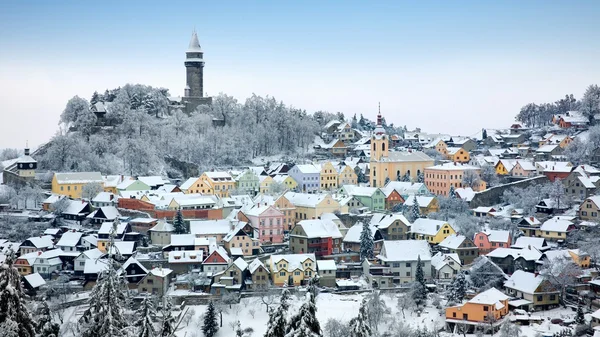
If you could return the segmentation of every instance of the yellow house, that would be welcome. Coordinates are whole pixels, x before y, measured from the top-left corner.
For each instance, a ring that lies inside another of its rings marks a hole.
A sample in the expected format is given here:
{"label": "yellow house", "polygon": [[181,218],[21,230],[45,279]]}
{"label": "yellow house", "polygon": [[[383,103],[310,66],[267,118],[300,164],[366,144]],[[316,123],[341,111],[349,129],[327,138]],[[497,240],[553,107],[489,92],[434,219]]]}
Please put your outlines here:
{"label": "yellow house", "polygon": [[346,165],[342,166],[338,166],[337,168],[338,172],[337,177],[337,186],[350,185],[357,185],[357,182],[358,178],[355,172],[350,166]]}
{"label": "yellow house", "polygon": [[[233,190],[235,186],[235,181],[231,175],[227,172],[204,172],[200,177],[201,183],[201,187],[202,191],[206,185],[206,194],[213,194],[222,197],[228,197],[231,190]],[[205,192],[199,192],[204,194]]]}
{"label": "yellow house", "polygon": [[[422,215],[427,215],[430,213],[434,213],[439,211],[439,203],[437,197],[433,196],[429,196],[417,195],[416,198],[418,205],[419,203],[419,208]],[[412,207],[414,203],[415,197],[414,195],[408,195],[403,205],[408,208]]]}
{"label": "yellow house", "polygon": [[313,219],[317,219],[324,213],[334,213],[340,210],[340,204],[329,194],[312,194],[304,193],[286,192],[285,196],[289,202],[295,206],[295,221],[298,222],[302,220]]}
{"label": "yellow house", "polygon": [[435,145],[435,149],[436,151],[444,156],[447,155],[448,150],[448,146],[447,145],[443,140],[439,139]]}
{"label": "yellow house", "polygon": [[307,281],[315,275],[317,270],[316,259],[314,254],[289,254],[287,255],[271,255],[269,262],[270,270],[273,284],[277,286],[299,286],[307,283]]}
{"label": "yellow house", "polygon": [[450,160],[454,162],[461,163],[468,163],[470,160],[470,156],[469,152],[459,147],[449,147],[448,149],[447,147],[447,152],[446,157]]}
{"label": "yellow house", "polygon": [[338,174],[335,168],[331,162],[327,162],[320,165],[320,173],[319,177],[320,181],[320,188],[322,191],[333,190],[337,188]]}
{"label": "yellow house", "polygon": [[296,208],[294,204],[292,204],[283,194],[276,199],[274,204],[275,208],[282,212],[284,215],[284,219],[283,223],[284,227],[284,231],[290,231],[295,224],[296,214]]}
{"label": "yellow house", "polygon": [[515,160],[507,160],[501,159],[503,160],[499,160],[495,167],[497,175],[507,175],[511,174],[512,169],[513,169],[516,162]]}
{"label": "yellow house", "polygon": [[259,190],[261,191],[259,192],[264,194],[269,193],[270,188],[273,183],[274,183],[274,179],[272,177],[268,176],[261,176],[263,175],[259,176],[260,185]]}
{"label": "yellow house", "polygon": [[542,237],[548,241],[557,241],[566,240],[567,236],[569,232],[575,229],[575,225],[571,221],[554,217],[544,222],[535,232],[537,237]]}
{"label": "yellow house", "polygon": [[52,182],[52,194],[64,195],[73,198],[81,198],[83,188],[86,184],[93,183],[97,183],[104,187],[104,181],[100,172],[71,172],[67,173],[55,173]]}
{"label": "yellow house", "polygon": [[451,235],[456,233],[450,224],[444,221],[430,219],[424,218],[419,218],[412,224],[411,229],[411,233],[414,239],[424,240],[431,244],[438,244]]}
{"label": "yellow house", "polygon": [[274,175],[273,180],[277,183],[281,184],[284,188],[288,190],[292,190],[296,188],[298,184],[297,183],[291,176],[287,175]]}
{"label": "yellow house", "polygon": [[586,269],[590,267],[590,263],[591,261],[590,255],[584,252],[583,252],[579,249],[572,249],[568,251],[568,252],[575,263],[581,267],[582,268]]}

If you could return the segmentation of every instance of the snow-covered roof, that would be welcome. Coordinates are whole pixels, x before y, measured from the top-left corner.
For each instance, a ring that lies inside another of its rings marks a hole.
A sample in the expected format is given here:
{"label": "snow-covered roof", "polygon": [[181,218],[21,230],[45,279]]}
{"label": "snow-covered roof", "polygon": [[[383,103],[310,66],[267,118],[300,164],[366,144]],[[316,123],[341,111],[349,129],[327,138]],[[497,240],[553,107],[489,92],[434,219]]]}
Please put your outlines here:
{"label": "snow-covered roof", "polygon": [[[234,224],[233,230],[232,228],[223,239],[224,242],[230,242],[247,224],[248,223],[241,221],[236,222],[238,223],[231,223]],[[234,255],[233,253],[232,251],[232,255]],[[230,251],[231,253],[231,248]]]}
{"label": "snow-covered roof", "polygon": [[376,257],[383,261],[417,261],[418,257],[420,257],[422,261],[431,261],[431,251],[428,242],[423,240],[400,240],[398,241],[384,241],[381,254]]}
{"label": "snow-covered roof", "polygon": [[[316,259],[314,254],[288,254],[284,255],[272,255],[271,260],[273,264],[273,268],[272,272],[279,272],[279,261],[283,260],[287,261],[287,266],[286,271],[290,272],[296,270],[294,269],[298,269],[305,270],[302,267],[302,263],[308,259],[315,263]],[[316,268],[312,268],[313,270]]]}
{"label": "snow-covered roof", "polygon": [[560,146],[558,145],[541,145],[536,151],[536,152],[543,153],[548,153],[552,152]]}
{"label": "snow-covered roof", "polygon": [[82,255],[87,259],[97,259],[105,255],[106,254],[97,248],[95,248],[83,252],[79,255],[81,256]]}
{"label": "snow-covered roof", "polygon": [[156,225],[149,229],[149,231],[164,232],[173,232],[174,230],[174,226],[166,221],[166,219],[162,219],[158,221]]}
{"label": "snow-covered roof", "polygon": [[237,266],[242,272],[246,270],[248,268],[248,264],[243,258],[239,257],[237,259],[233,261],[233,264]]}
{"label": "snow-covered roof", "polygon": [[52,204],[64,198],[66,198],[66,196],[54,194],[51,194],[50,196],[45,199],[42,203],[47,204]]}
{"label": "snow-covered roof", "polygon": [[110,252],[114,254],[117,254],[117,252],[122,255],[132,255],[135,251],[135,242],[131,241],[115,241],[113,246],[110,247]]}
{"label": "snow-covered roof", "polygon": [[168,276],[173,270],[166,268],[158,267],[151,269],[149,273],[152,275],[163,278]]}
{"label": "snow-covered roof", "polygon": [[112,193],[102,191],[104,192],[99,192],[92,200],[92,202],[102,202],[106,203],[107,202],[112,202],[117,200],[115,199],[119,198]]}
{"label": "snow-covered roof", "polygon": [[351,185],[344,185],[343,189],[350,195],[355,196],[371,197],[372,196],[377,192],[378,188],[376,187],[370,187]]}
{"label": "snow-covered roof", "polygon": [[425,218],[417,218],[413,223],[411,227],[411,232],[413,233],[425,235],[435,236],[444,225],[449,224],[444,221]]}
{"label": "snow-covered roof", "polygon": [[[363,223],[361,222],[357,222],[356,224],[349,228],[343,240],[344,243],[360,243],[360,238],[363,228]],[[371,222],[369,226],[371,233],[371,237],[373,237],[373,239],[378,228],[375,224]]]}
{"label": "snow-covered roof", "polygon": [[563,232],[564,233],[568,232],[569,227],[573,225],[571,221],[559,219],[556,217],[553,218],[548,220],[543,223],[540,228],[541,232],[542,231]]}
{"label": "snow-covered roof", "polygon": [[202,249],[197,251],[170,251],[168,255],[168,260],[170,264],[185,263],[202,263],[204,258]]}
{"label": "snow-covered roof", "polygon": [[303,207],[314,208],[326,198],[329,194],[315,194],[303,193],[287,192],[284,196],[295,206],[299,207]]}
{"label": "snow-covered roof", "polygon": [[27,239],[33,246],[34,247],[38,249],[51,248],[54,246],[53,239],[53,237],[49,235],[43,235],[45,236],[35,237],[31,237]]}
{"label": "snow-covered roof", "polygon": [[84,270],[83,274],[98,274],[104,271],[108,270],[109,266],[108,263],[109,263],[107,259],[88,259],[86,260],[85,261]]}
{"label": "snow-covered roof", "polygon": [[504,282],[504,286],[527,294],[534,294],[536,290],[544,280],[544,278],[542,275],[538,275],[520,270],[516,270],[509,278],[509,279]]}
{"label": "snow-covered roof", "polygon": [[320,168],[312,164],[301,164],[295,166],[298,170],[300,173],[307,174],[319,174],[320,172]]}
{"label": "snow-covered roof", "polygon": [[196,235],[200,235],[221,234],[226,235],[230,231],[233,226],[230,220],[224,219],[218,220],[198,220],[190,221],[190,233]]}
{"label": "snow-covered roof", "polygon": [[459,198],[468,202],[470,202],[474,197],[476,192],[470,187],[466,187],[468,188],[459,188],[455,189],[455,193]]}
{"label": "snow-covered roof", "polygon": [[190,188],[197,180],[198,182],[199,177],[191,177],[193,178],[189,178],[184,182],[180,185],[180,189],[182,190],[186,190]]}
{"label": "snow-covered roof", "polygon": [[501,302],[509,299],[509,297],[500,291],[495,288],[491,288],[477,295],[467,302],[472,303],[490,305],[495,305],[496,309],[497,310],[501,309],[505,306]]}
{"label": "snow-covered roof", "polygon": [[538,168],[538,170],[542,170],[544,172],[558,172],[563,173],[570,172],[573,168],[571,163],[569,162],[551,161],[539,161],[541,162],[536,162],[536,168]]}
{"label": "snow-covered roof", "polygon": [[82,213],[83,209],[87,207],[88,203],[84,201],[69,200],[69,205],[64,209],[62,213],[64,214],[73,215],[78,215]]}
{"label": "snow-covered roof", "polygon": [[431,263],[432,267],[439,271],[442,268],[450,262],[448,261],[452,261],[455,263],[459,266],[460,266],[460,259],[458,255],[459,254],[453,253],[449,254],[445,254],[441,252],[437,252],[431,259]]}
{"label": "snow-covered roof", "polygon": [[302,227],[308,238],[342,238],[342,236],[337,225],[332,220],[313,219],[315,220],[302,220],[296,225]]}
{"label": "snow-covered roof", "polygon": [[[108,235],[112,232],[113,228],[113,222],[103,222],[98,232],[98,234],[104,234]],[[116,235],[118,236],[123,235],[127,227],[128,223],[120,222],[118,222],[115,234]]]}
{"label": "snow-covered roof", "polygon": [[451,163],[446,163],[428,167],[425,169],[432,170],[447,170],[445,171],[452,170],[480,170],[480,168],[472,165],[455,163],[449,162]]}
{"label": "snow-covered roof", "polygon": [[450,249],[458,249],[462,243],[466,240],[466,237],[462,235],[452,234],[451,234],[438,244],[439,247],[442,247]]}
{"label": "snow-covered roof", "polygon": [[379,213],[375,213],[371,218],[371,224],[375,226],[380,229],[386,229],[396,221],[399,221],[403,223],[407,226],[411,225],[406,217],[400,213],[393,213],[389,214]]}
{"label": "snow-covered roof", "polygon": [[148,270],[144,267],[142,263],[140,263],[134,256],[130,256],[126,261],[121,267],[122,271],[123,270],[127,269],[130,265],[134,264],[138,266],[143,272],[145,274],[149,273],[148,272]]}
{"label": "snow-covered roof", "polygon": [[488,237],[488,241],[491,242],[497,242],[504,243],[509,242],[510,238],[510,232],[505,230],[491,230],[487,229],[482,232]]}
{"label": "snow-covered roof", "polygon": [[318,271],[325,270],[337,270],[337,268],[336,264],[334,260],[319,260],[318,259],[317,264]]}
{"label": "snow-covered roof", "polygon": [[34,274],[25,275],[24,277],[28,284],[33,288],[38,288],[46,284],[45,280],[42,277],[39,273],[32,273]]}
{"label": "snow-covered roof", "polygon": [[255,206],[248,209],[243,210],[243,213],[248,216],[258,217],[263,213],[268,210],[271,206],[269,205],[263,205],[261,206]]}
{"label": "snow-covered roof", "polygon": [[542,254],[539,250],[533,247],[528,247],[523,249],[507,248],[497,248],[492,251],[486,255],[487,257],[504,258],[510,255],[513,259],[522,258],[528,261],[537,261],[541,258]]}
{"label": "snow-covered roof", "polygon": [[266,269],[263,263],[257,258],[256,258],[249,264],[248,268],[251,274],[253,274],[257,269],[261,267],[266,270]]}
{"label": "snow-covered roof", "polygon": [[419,151],[390,151],[387,157],[382,157],[379,161],[386,162],[419,162],[428,161],[433,162],[433,159],[423,152]]}
{"label": "snow-covered roof", "polygon": [[59,184],[76,184],[97,183],[102,183],[103,179],[100,172],[67,172],[65,173],[55,173],[55,178]]}
{"label": "snow-covered roof", "polygon": [[512,248],[521,248],[521,249],[529,247],[533,247],[539,250],[543,248],[544,248],[545,239],[540,237],[530,237],[522,236],[518,238],[517,238],[515,242],[512,246]]}
{"label": "snow-covered roof", "polygon": [[139,176],[138,179],[139,180],[147,185],[151,187],[155,187],[163,185],[170,182],[168,180],[164,179],[160,176]]}
{"label": "snow-covered roof", "polygon": [[[435,196],[431,196],[417,195],[416,198],[417,202],[419,205],[419,207],[428,207],[436,198]],[[404,206],[408,207],[413,206],[415,198],[415,195],[409,195],[408,197],[407,195],[405,202],[404,201]]]}
{"label": "snow-covered roof", "polygon": [[79,232],[74,232],[71,231],[63,233],[63,234],[60,239],[57,243],[56,246],[61,247],[76,247],[79,243],[83,235],[83,233]]}
{"label": "snow-covered roof", "polygon": [[404,195],[417,194],[424,188],[424,183],[401,182],[399,181],[390,181],[381,189],[388,197],[392,190],[396,190],[399,194]]}
{"label": "snow-covered roof", "polygon": [[98,241],[97,235],[93,234],[89,235],[87,235],[83,237],[82,238],[82,244],[84,241],[94,246],[97,246],[97,239]]}
{"label": "snow-covered roof", "polygon": [[111,220],[113,220],[120,216],[120,215],[116,207],[112,206],[105,206],[97,209],[88,215],[87,218],[92,219],[98,217],[100,211],[105,216],[104,219]]}
{"label": "snow-covered roof", "polygon": [[535,171],[536,169],[535,165],[532,161],[526,160],[517,160],[517,162],[521,168],[525,171]]}
{"label": "snow-covered roof", "polygon": [[567,259],[571,259],[571,255],[569,254],[569,250],[566,250],[562,249],[564,250],[549,250],[544,253],[545,257],[549,260],[551,261],[557,259],[563,259],[563,258]]}

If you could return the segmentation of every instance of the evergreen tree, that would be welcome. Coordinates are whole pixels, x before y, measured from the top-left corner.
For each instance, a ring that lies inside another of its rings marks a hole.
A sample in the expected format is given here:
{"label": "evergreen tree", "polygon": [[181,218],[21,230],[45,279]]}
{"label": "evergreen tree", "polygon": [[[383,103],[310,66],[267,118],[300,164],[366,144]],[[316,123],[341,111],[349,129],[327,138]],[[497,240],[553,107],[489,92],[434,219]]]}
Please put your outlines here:
{"label": "evergreen tree", "polygon": [[172,315],[172,304],[169,298],[165,296],[165,298],[161,312],[162,316],[161,329],[160,337],[168,337],[172,335],[174,331],[175,318]]}
{"label": "evergreen tree", "polygon": [[93,106],[95,104],[100,100],[99,95],[97,91],[94,91],[94,92],[92,96],[90,101],[90,105]]}
{"label": "evergreen tree", "polygon": [[581,302],[578,302],[577,310],[576,315],[575,322],[578,324],[585,324],[585,320],[582,305],[581,307]]}
{"label": "evergreen tree", "polygon": [[426,285],[425,280],[423,268],[423,264],[421,260],[420,255],[418,255],[417,265],[415,275],[415,280],[420,283],[424,286]]}
{"label": "evergreen tree", "polygon": [[0,264],[0,335],[8,337],[35,337],[35,324],[25,304],[23,290],[21,286],[21,276],[18,271],[13,265],[15,259],[14,254],[11,250],[6,257],[5,261]]}
{"label": "evergreen tree", "polygon": [[460,271],[454,279],[450,285],[449,290],[448,301],[457,303],[463,300],[466,294],[467,288],[467,282],[465,276],[464,271]]}
{"label": "evergreen tree", "polygon": [[374,256],[374,242],[372,233],[369,225],[365,220],[362,224],[362,230],[360,236],[360,260],[364,262],[364,259],[372,259]]}
{"label": "evergreen tree", "polygon": [[358,126],[358,122],[356,114],[354,114],[351,121],[351,127],[354,129],[358,129],[359,125]]}
{"label": "evergreen tree", "polygon": [[417,182],[420,183],[424,183],[424,175],[423,173],[419,173],[417,177]]}
{"label": "evergreen tree", "polygon": [[351,337],[368,337],[372,336],[372,331],[369,325],[368,312],[366,306],[367,306],[366,299],[363,298],[363,300],[359,309],[358,317],[354,318],[350,321],[350,325]]}
{"label": "evergreen tree", "polygon": [[214,337],[217,332],[219,328],[217,319],[216,310],[212,301],[210,301],[206,312],[204,318],[204,324],[202,328],[205,337]]}
{"label": "evergreen tree", "polygon": [[401,180],[404,182],[410,182],[411,180],[411,178],[409,172],[407,171],[403,176]]}
{"label": "evergreen tree", "polygon": [[386,185],[390,182],[390,178],[388,177],[387,176],[384,182],[384,185]]}
{"label": "evergreen tree", "polygon": [[174,230],[174,234],[185,234],[187,233],[187,229],[184,220],[181,210],[182,209],[178,209],[175,215],[173,222]]}
{"label": "evergreen tree", "polygon": [[419,307],[424,304],[427,298],[427,290],[424,276],[423,265],[419,255],[418,257],[416,270],[415,275],[415,280],[412,291],[412,295],[415,302]]}
{"label": "evergreen tree", "polygon": [[416,194],[413,198],[412,212],[411,215],[411,221],[415,221],[417,219],[421,217],[420,206],[417,199]]}
{"label": "evergreen tree", "polygon": [[141,337],[152,337],[157,336],[157,334],[153,324],[156,314],[154,304],[150,296],[145,296],[136,314],[138,319],[134,325],[137,329],[136,336]]}
{"label": "evergreen tree", "polygon": [[238,320],[236,323],[235,336],[238,337],[243,337],[243,330],[242,330],[240,321]]}
{"label": "evergreen tree", "polygon": [[283,289],[280,300],[279,308],[270,308],[269,315],[269,320],[267,324],[267,330],[264,337],[284,337],[286,330],[286,320],[287,314],[289,307],[290,293],[288,289]]}
{"label": "evergreen tree", "polygon": [[297,314],[291,317],[289,324],[286,329],[286,337],[321,337],[322,335],[320,325],[316,315],[315,295],[314,294],[315,290],[310,288],[316,287],[311,279],[308,292],[307,292],[305,301],[300,308]]}
{"label": "evergreen tree", "polygon": [[60,325],[52,321],[50,309],[46,301],[43,301],[40,307],[38,308],[37,325],[36,331],[39,333],[38,337],[59,337]]}
{"label": "evergreen tree", "polygon": [[483,140],[487,139],[487,130],[485,129],[483,129],[482,134],[482,138]]}
{"label": "evergreen tree", "polygon": [[451,186],[450,189],[449,193],[449,197],[452,199],[455,199],[456,197],[455,190],[454,186]]}
{"label": "evergreen tree", "polygon": [[107,249],[108,253],[107,268],[98,276],[98,280],[91,293],[89,307],[84,312],[82,316],[79,320],[80,329],[82,337],[103,337],[108,336],[113,337],[126,336],[125,329],[129,326],[123,314],[127,299],[125,290],[127,286],[123,277],[118,271],[118,267],[113,257],[115,233],[119,221],[115,221],[109,237],[110,239]]}

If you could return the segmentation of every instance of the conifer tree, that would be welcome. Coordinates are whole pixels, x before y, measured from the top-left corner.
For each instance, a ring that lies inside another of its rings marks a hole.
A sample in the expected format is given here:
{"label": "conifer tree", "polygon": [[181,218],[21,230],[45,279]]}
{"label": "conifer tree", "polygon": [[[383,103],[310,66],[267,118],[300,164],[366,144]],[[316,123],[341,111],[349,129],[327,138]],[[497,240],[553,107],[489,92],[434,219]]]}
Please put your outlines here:
{"label": "conifer tree", "polygon": [[576,315],[575,322],[578,324],[585,324],[585,320],[582,305],[581,307],[581,302],[578,302],[577,310]]}
{"label": "conifer tree", "polygon": [[455,190],[454,186],[451,186],[450,189],[449,193],[449,197],[453,199],[456,198]]}
{"label": "conifer tree", "polygon": [[413,222],[414,221],[419,218],[421,217],[420,206],[417,199],[416,194],[413,198],[412,212],[411,217]]}
{"label": "conifer tree", "polygon": [[374,256],[374,242],[372,233],[369,225],[365,220],[362,225],[362,230],[360,236],[360,260],[364,262],[364,259],[372,259]]}
{"label": "conifer tree", "polygon": [[287,314],[289,307],[290,293],[288,289],[284,289],[281,294],[280,303],[277,309],[273,308],[270,308],[269,315],[269,320],[267,323],[267,330],[264,337],[284,337],[286,329],[286,320]]}
{"label": "conifer tree", "polygon": [[182,214],[181,209],[178,209],[175,215],[173,222],[174,230],[174,234],[186,234],[187,230],[184,219]]}
{"label": "conifer tree", "polygon": [[464,271],[460,271],[457,275],[452,281],[450,285],[449,290],[448,301],[457,303],[463,300],[466,294],[467,288],[467,282],[465,276]]}
{"label": "conifer tree", "polygon": [[419,173],[417,177],[417,182],[420,183],[424,183],[424,175],[423,173]]}
{"label": "conifer tree", "polygon": [[174,331],[175,318],[172,315],[172,304],[169,298],[165,297],[162,310],[161,311],[162,317],[160,337],[168,337],[172,335]]}
{"label": "conifer tree", "polygon": [[421,261],[420,254],[418,257],[416,270],[415,275],[415,281],[413,285],[412,294],[413,298],[418,306],[422,306],[427,298],[427,290],[424,275],[423,269],[423,265]]}
{"label": "conifer tree", "polygon": [[37,332],[39,333],[38,337],[58,337],[60,330],[60,325],[52,321],[52,317],[51,314],[50,309],[46,301],[43,301],[41,305],[38,309],[37,324]]}
{"label": "conifer tree", "polygon": [[0,335],[8,337],[35,337],[35,324],[25,304],[24,294],[21,285],[21,276],[18,271],[13,265],[15,260],[14,254],[11,250],[6,257],[5,261],[0,264]]}
{"label": "conifer tree", "polygon": [[316,316],[316,298],[318,290],[317,287],[319,280],[318,275],[309,280],[309,282],[305,301],[300,308],[298,313],[296,315],[292,316],[286,329],[285,337],[321,337],[322,334],[319,322]]}
{"label": "conifer tree", "polygon": [[372,331],[370,326],[368,322],[369,322],[366,299],[363,298],[363,300],[359,309],[358,317],[354,318],[350,321],[350,327],[351,337],[368,337],[372,336]]}
{"label": "conifer tree", "polygon": [[214,337],[217,332],[219,328],[217,317],[216,310],[212,301],[210,301],[206,312],[204,318],[204,323],[202,329],[205,337]]}
{"label": "conifer tree", "polygon": [[113,255],[114,250],[113,248],[118,221],[115,221],[109,237],[110,239],[107,249],[108,253],[107,268],[98,276],[98,280],[91,293],[89,307],[84,312],[82,316],[79,320],[79,327],[82,337],[110,337],[127,336],[125,331],[129,324],[123,314],[127,299],[125,290],[127,286],[123,277],[118,271],[118,267]]}
{"label": "conifer tree", "polygon": [[134,325],[137,329],[136,336],[141,337],[151,337],[158,336],[153,324],[156,314],[154,304],[150,296],[145,296],[141,303],[139,308],[136,314],[137,316],[137,320]]}

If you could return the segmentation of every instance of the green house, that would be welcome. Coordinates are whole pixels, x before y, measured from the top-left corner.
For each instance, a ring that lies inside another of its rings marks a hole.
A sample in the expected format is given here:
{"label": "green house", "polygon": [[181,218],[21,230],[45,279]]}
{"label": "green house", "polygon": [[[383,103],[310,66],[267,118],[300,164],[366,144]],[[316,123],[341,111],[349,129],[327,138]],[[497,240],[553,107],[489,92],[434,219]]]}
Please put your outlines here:
{"label": "green house", "polygon": [[257,194],[259,190],[260,185],[259,178],[252,169],[248,169],[236,177],[235,178],[236,184],[236,188],[244,193],[252,196]]}
{"label": "green house", "polygon": [[117,186],[117,190],[122,191],[140,191],[151,190],[150,186],[139,180],[125,180]]}
{"label": "green house", "polygon": [[360,201],[364,205],[372,211],[383,210],[385,209],[385,194],[379,188],[373,187],[365,187],[353,185],[344,185],[342,189],[343,193],[354,197]]}

